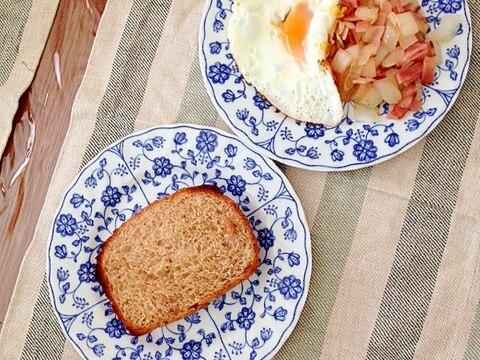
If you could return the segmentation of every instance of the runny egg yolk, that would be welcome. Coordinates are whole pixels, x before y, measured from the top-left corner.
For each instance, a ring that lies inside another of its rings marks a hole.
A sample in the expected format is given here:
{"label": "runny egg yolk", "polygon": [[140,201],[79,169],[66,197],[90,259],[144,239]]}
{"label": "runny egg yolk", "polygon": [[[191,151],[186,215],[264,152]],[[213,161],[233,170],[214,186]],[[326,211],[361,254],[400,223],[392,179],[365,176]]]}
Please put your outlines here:
{"label": "runny egg yolk", "polygon": [[289,52],[293,57],[302,62],[305,63],[305,43],[308,32],[309,31],[310,23],[314,14],[310,7],[304,2],[297,2],[293,7],[285,20],[282,33],[286,45]]}

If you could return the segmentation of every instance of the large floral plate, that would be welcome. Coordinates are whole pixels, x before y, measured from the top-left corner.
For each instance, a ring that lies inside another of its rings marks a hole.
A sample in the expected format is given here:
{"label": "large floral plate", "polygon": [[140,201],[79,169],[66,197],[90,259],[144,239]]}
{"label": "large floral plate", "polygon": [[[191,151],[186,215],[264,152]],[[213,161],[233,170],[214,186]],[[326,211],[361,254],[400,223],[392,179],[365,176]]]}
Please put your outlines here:
{"label": "large floral plate", "polygon": [[346,104],[344,110],[344,119],[340,125],[332,128],[299,122],[287,117],[275,108],[250,85],[246,83],[238,69],[229,50],[226,27],[232,11],[233,0],[207,0],[199,36],[201,69],[208,92],[219,113],[236,134],[250,147],[274,159],[292,166],[322,171],[350,170],[372,165],[391,158],[408,149],[418,142],[432,130],[441,120],[454,103],[466,75],[472,46],[472,32],[468,8],[466,0],[421,0],[421,6],[431,28],[437,28],[445,17],[454,14],[460,15],[461,24],[453,40],[442,45],[442,62],[437,68],[433,86],[424,86],[421,111],[407,114],[401,121],[391,121],[386,118],[388,107],[382,107],[380,116],[369,115],[368,122],[364,122],[365,114],[359,114],[351,104]]}
{"label": "large floral plate", "polygon": [[[84,358],[161,360],[170,359],[210,359],[214,360],[235,359],[269,359],[276,353],[294,328],[306,298],[311,268],[310,238],[302,208],[288,181],[271,161],[248,149],[237,139],[217,130],[184,125],[155,128],[129,136],[103,151],[83,169],[66,193],[54,221],[47,253],[48,282],[54,310],[66,335]],[[215,184],[228,196],[235,200],[249,219],[259,242],[261,265],[254,275],[204,309],[177,322],[140,337],[130,336],[116,317],[96,278],[95,265],[99,247],[121,223],[148,204],[181,188],[203,184]]]}

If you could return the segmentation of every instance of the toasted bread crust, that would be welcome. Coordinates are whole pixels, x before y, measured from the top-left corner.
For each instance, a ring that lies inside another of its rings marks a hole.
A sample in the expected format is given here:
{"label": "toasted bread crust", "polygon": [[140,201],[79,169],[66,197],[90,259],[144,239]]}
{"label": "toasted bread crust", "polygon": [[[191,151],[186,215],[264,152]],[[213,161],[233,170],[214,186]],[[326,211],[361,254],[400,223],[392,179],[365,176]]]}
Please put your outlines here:
{"label": "toasted bread crust", "polygon": [[170,201],[180,194],[207,194],[215,196],[219,201],[226,202],[239,217],[243,223],[242,225],[248,230],[252,250],[255,255],[241,276],[212,294],[202,303],[195,306],[168,319],[163,323],[150,327],[137,327],[126,319],[122,313],[112,294],[111,286],[107,278],[103,256],[109,247],[117,237],[123,230],[125,223],[115,230],[112,234],[102,245],[97,260],[96,271],[98,280],[111,304],[114,311],[129,333],[135,336],[145,335],[158,327],[164,326],[175,321],[179,320],[208,306],[211,302],[251,276],[259,266],[259,245],[248,220],[244,214],[235,202],[223,194],[218,187],[211,185],[202,185],[200,186],[181,189],[175,193],[153,203],[141,210],[133,216],[136,217],[162,202],[166,201]]}

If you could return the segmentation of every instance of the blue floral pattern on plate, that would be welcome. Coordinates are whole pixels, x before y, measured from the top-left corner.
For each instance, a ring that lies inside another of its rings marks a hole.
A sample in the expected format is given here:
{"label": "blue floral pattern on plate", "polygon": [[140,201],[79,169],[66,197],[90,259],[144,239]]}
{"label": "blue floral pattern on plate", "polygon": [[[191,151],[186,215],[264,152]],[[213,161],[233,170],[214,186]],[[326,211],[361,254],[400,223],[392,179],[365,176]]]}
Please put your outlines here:
{"label": "blue floral pattern on plate", "polygon": [[[237,139],[217,130],[184,125],[155,128],[132,135],[112,145],[101,153],[83,169],[65,195],[54,221],[47,256],[49,288],[54,310],[66,335],[85,359],[149,359],[154,360],[177,359],[269,359],[276,353],[295,326],[306,298],[311,270],[311,255],[309,234],[302,208],[287,180],[271,161],[248,149]],[[212,183],[239,204],[252,226],[260,244],[260,266],[254,275],[204,309],[181,320],[140,337],[131,337],[116,317],[97,280],[95,268],[96,258],[102,243],[126,220],[151,202],[169,195],[181,188]]]}
{"label": "blue floral pattern on plate", "polygon": [[409,113],[400,121],[393,121],[386,118],[388,107],[383,106],[378,116],[372,113],[368,114],[370,122],[362,122],[365,116],[358,113],[352,104],[346,104],[344,110],[344,118],[341,124],[332,128],[299,122],[287,117],[274,107],[250,85],[245,82],[234,61],[230,51],[226,28],[234,0],[207,0],[199,36],[201,69],[207,90],[215,106],[223,118],[236,134],[250,147],[276,160],[292,166],[321,171],[350,170],[372,165],[391,158],[413,146],[431,131],[440,121],[453,104],[466,76],[472,45],[471,23],[466,0],[422,0],[421,5],[431,29],[437,28],[444,17],[454,14],[460,15],[461,23],[454,39],[448,43],[442,44],[442,61],[437,68],[433,85],[423,87],[422,111]]}

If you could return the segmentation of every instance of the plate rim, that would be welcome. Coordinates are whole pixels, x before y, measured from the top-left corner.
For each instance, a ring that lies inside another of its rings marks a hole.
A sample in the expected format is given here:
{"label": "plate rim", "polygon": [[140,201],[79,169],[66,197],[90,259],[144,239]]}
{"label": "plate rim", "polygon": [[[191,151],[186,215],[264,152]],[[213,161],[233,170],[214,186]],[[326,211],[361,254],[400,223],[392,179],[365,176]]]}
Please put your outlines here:
{"label": "plate rim", "polygon": [[51,264],[50,254],[55,233],[55,219],[65,204],[66,200],[66,194],[76,186],[85,170],[100,159],[109,149],[131,138],[143,135],[153,131],[157,131],[163,129],[182,129],[187,128],[191,130],[210,130],[226,138],[238,141],[250,151],[262,158],[265,162],[282,180],[286,189],[290,192],[297,208],[299,220],[305,232],[305,240],[304,240],[306,259],[306,269],[304,277],[304,290],[301,297],[296,306],[290,324],[281,334],[280,338],[275,347],[261,359],[271,359],[283,346],[298,324],[302,312],[306,303],[310,286],[312,267],[312,258],[311,237],[310,228],[304,210],[303,205],[289,180],[272,159],[247,146],[241,139],[234,134],[229,133],[221,129],[211,126],[183,123],[176,123],[174,124],[164,124],[137,130],[108,145],[97,153],[94,157],[81,167],[67,187],[62,192],[62,198],[53,215],[51,229],[48,233],[47,244],[45,252],[46,274],[46,278],[49,296],[50,304],[58,324],[65,337],[83,359],[87,360],[91,360],[92,358],[87,357],[80,346],[76,343],[64,327],[56,306],[51,279],[52,262]]}
{"label": "plate rim", "polygon": [[468,26],[467,57],[466,62],[460,77],[460,83],[453,96],[451,101],[444,111],[420,134],[416,138],[405,144],[394,152],[380,156],[372,160],[364,162],[358,162],[339,166],[307,164],[298,160],[280,156],[261,147],[256,144],[239,128],[230,119],[226,111],[220,105],[215,97],[212,84],[208,81],[207,74],[207,66],[205,48],[203,44],[206,39],[206,31],[205,27],[207,14],[210,10],[215,0],[206,0],[202,16],[198,38],[199,56],[199,63],[203,81],[211,102],[222,119],[242,142],[250,149],[280,163],[297,168],[320,172],[335,172],[350,171],[374,166],[390,160],[412,148],[432,132],[444,118],[454,105],[462,89],[467,76],[470,65],[473,43],[473,31],[470,11],[468,4],[468,0],[464,0],[465,15]]}

